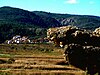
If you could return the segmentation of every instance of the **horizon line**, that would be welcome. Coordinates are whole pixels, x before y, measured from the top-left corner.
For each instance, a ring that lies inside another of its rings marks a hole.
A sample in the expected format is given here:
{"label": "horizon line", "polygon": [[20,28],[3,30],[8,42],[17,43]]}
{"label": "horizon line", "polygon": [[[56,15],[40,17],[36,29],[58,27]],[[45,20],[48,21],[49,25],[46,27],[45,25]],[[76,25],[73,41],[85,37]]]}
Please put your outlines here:
{"label": "horizon line", "polygon": [[38,12],[42,12],[54,14],[62,14],[63,15],[64,14],[69,15],[82,16],[95,16],[100,17],[100,15],[95,15],[83,14],[78,14],[70,13],[72,14],[66,13],[54,12],[47,11],[43,10],[32,10],[34,11],[31,10],[26,9],[17,7],[9,6],[1,6],[0,8],[7,7],[19,9],[31,12],[35,12],[35,11]]}

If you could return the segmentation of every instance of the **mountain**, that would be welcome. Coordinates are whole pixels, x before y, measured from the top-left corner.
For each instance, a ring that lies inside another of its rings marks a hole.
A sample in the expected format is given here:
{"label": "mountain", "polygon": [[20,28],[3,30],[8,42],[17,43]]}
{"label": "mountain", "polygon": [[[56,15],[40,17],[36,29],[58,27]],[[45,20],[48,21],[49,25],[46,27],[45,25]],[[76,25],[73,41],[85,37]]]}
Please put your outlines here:
{"label": "mountain", "polygon": [[6,6],[0,8],[0,43],[5,42],[3,41],[8,40],[12,38],[13,36],[18,35],[25,36],[29,36],[29,38],[33,38],[32,39],[41,37],[45,37],[46,35],[46,29],[50,28],[51,27],[57,27],[69,25],[73,25],[81,28],[90,29],[92,30],[98,27],[100,27],[100,17],[96,16],[80,15],[63,14],[52,13],[40,11],[33,11],[33,12],[17,8]]}
{"label": "mountain", "polygon": [[34,11],[35,14],[43,17],[51,17],[57,20],[60,24],[60,26],[62,26],[71,25],[76,26],[80,28],[88,29],[93,30],[98,27],[100,27],[100,17],[96,16],[82,15],[78,15],[64,14],[51,13],[40,11]]}
{"label": "mountain", "polygon": [[46,36],[46,28],[53,27],[55,27],[59,25],[59,22],[56,20],[52,18],[48,18],[45,20],[39,16],[32,12],[25,10],[17,8],[16,8],[5,6],[6,7],[1,7],[0,10],[0,43],[1,43],[8,39],[8,40],[12,38],[13,36],[18,35],[24,36],[28,36],[32,38],[41,36],[41,33],[43,37]]}
{"label": "mountain", "polygon": [[[5,6],[6,7],[1,7],[0,10],[0,21],[3,21],[15,23],[25,24],[23,25],[29,24],[33,26],[38,27],[47,28],[48,26],[46,22],[44,22],[44,20],[39,16],[33,13],[22,9],[9,7]],[[52,26],[57,26],[57,21],[56,20],[52,18],[51,20],[48,20],[52,22],[50,23],[55,22],[56,22],[55,25]],[[50,24],[49,26],[51,27]]]}

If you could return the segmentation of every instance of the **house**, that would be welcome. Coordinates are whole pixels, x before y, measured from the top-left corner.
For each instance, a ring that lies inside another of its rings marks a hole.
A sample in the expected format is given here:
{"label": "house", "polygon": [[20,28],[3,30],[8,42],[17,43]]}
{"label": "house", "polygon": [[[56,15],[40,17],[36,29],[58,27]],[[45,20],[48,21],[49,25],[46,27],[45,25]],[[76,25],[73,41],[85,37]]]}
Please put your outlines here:
{"label": "house", "polygon": [[7,40],[6,43],[9,44],[17,44],[26,43],[30,43],[30,38],[29,40],[27,36],[20,37],[22,36],[19,35],[15,35],[17,36],[12,36],[14,37],[10,40]]}

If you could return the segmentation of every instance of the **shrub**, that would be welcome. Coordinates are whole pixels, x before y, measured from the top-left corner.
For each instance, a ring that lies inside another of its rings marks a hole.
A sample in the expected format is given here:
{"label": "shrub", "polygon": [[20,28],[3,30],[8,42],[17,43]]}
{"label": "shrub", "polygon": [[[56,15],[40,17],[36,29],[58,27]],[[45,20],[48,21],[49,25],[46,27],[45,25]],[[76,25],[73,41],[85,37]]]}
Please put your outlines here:
{"label": "shrub", "polygon": [[11,58],[9,58],[7,62],[9,64],[11,64],[15,62],[15,59]]}

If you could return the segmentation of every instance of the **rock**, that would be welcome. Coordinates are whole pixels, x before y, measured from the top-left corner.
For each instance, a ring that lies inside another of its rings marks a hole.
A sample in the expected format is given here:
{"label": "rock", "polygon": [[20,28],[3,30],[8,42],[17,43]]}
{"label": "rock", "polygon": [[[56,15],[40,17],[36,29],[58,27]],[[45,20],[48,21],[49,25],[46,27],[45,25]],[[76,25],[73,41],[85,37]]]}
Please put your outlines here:
{"label": "rock", "polygon": [[94,31],[94,33],[100,36],[100,26],[98,29],[97,27]]}
{"label": "rock", "polygon": [[67,44],[76,43],[76,44],[87,45],[100,46],[100,37],[99,32],[100,34],[99,30],[100,28],[98,28],[94,31],[89,31],[84,29],[80,29],[74,26],[63,26],[63,27],[49,28],[47,31],[47,38],[51,41],[53,41],[56,46],[60,46],[63,47]]}
{"label": "rock", "polygon": [[75,66],[81,69],[86,70],[86,67],[88,72],[90,75],[92,74],[92,75],[98,72],[99,74],[100,72],[100,47],[88,46],[84,46],[77,44],[68,44],[70,45],[66,45],[64,49],[65,49],[65,51],[66,61],[70,62],[68,63]]}
{"label": "rock", "polygon": [[93,75],[98,72],[100,75],[100,28],[98,28],[93,31],[82,29],[78,28],[74,26],[62,26],[64,27],[49,28],[47,31],[47,36],[50,41],[53,41],[56,46],[59,46],[64,47],[65,52],[64,54],[66,58],[66,61],[68,61],[68,63],[77,67],[86,71],[87,69],[88,73],[88,74]]}
{"label": "rock", "polygon": [[[66,38],[70,39],[71,38],[71,34],[77,30],[79,29],[75,26],[63,26],[63,27],[49,28],[47,31],[47,37],[50,41],[54,41],[54,43],[58,46],[60,46],[60,42],[64,43],[63,44],[68,41],[66,39]],[[66,41],[65,42],[65,40],[66,40]]]}

